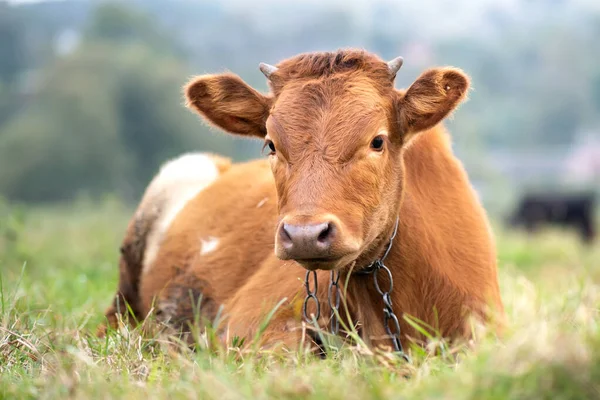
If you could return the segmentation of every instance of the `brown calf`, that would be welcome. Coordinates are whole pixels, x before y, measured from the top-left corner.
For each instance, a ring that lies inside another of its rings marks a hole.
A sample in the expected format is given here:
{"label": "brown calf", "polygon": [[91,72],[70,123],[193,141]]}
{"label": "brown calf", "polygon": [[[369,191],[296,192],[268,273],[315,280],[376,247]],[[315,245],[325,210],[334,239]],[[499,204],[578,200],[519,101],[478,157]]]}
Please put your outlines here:
{"label": "brown calf", "polygon": [[[406,90],[394,90],[393,81],[402,59],[387,63],[363,51],[348,50],[331,53],[309,53],[290,58],[275,66],[261,65],[273,92],[265,96],[231,73],[195,77],[186,88],[188,106],[227,132],[262,139],[269,152],[268,159],[233,165],[215,156],[190,155],[166,165],[150,186],[129,227],[122,250],[120,283],[114,306],[106,314],[112,326],[125,300],[141,320],[153,309],[159,318],[181,328],[194,320],[194,303],[201,297],[200,314],[211,321],[223,304],[228,336],[253,337],[269,310],[284,299],[262,338],[265,345],[279,342],[294,348],[301,342],[300,322],[306,270],[317,270],[321,308],[320,326],[327,327],[330,311],[327,298],[330,270],[340,271],[342,283],[350,273],[342,316],[347,311],[365,341],[371,345],[384,344],[383,301],[369,276],[354,274],[382,256],[398,219],[398,231],[385,262],[395,280],[391,298],[396,315],[408,314],[436,328],[445,338],[469,337],[468,317],[472,315],[487,321],[490,311],[502,317],[503,309],[498,286],[494,240],[485,214],[460,162],[453,156],[448,135],[440,123],[465,99],[470,80],[457,68],[428,69]],[[402,343],[420,334],[401,318]]]}

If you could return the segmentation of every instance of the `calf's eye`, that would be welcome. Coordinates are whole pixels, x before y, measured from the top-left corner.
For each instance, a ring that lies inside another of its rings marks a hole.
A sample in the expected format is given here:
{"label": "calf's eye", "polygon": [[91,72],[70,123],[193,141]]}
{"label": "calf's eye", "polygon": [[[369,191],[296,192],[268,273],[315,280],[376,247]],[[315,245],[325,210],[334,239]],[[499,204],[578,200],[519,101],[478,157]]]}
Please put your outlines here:
{"label": "calf's eye", "polygon": [[385,141],[384,137],[381,134],[380,136],[376,136],[371,142],[370,146],[372,150],[378,151],[382,151],[384,147]]}
{"label": "calf's eye", "polygon": [[274,144],[273,141],[267,139],[264,144],[263,149],[267,148],[268,147],[271,155],[276,153],[276,149]]}

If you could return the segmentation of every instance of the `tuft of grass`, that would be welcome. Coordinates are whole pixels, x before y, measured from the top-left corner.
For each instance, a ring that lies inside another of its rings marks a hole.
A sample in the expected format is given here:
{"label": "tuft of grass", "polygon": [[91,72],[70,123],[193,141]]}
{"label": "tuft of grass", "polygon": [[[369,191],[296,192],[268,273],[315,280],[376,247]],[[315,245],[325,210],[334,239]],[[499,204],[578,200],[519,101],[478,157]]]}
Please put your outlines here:
{"label": "tuft of grass", "polygon": [[117,263],[119,243],[131,211],[112,200],[101,204],[82,202],[54,208],[27,208],[0,204],[0,398],[105,398],[150,399],[155,398],[250,399],[385,399],[389,398],[502,399],[563,399],[600,398],[600,243],[589,247],[580,244],[575,236],[561,231],[547,231],[533,237],[497,228],[501,288],[509,323],[503,336],[498,338],[480,326],[472,326],[478,339],[472,343],[450,345],[431,332],[427,347],[411,349],[412,362],[408,365],[391,353],[370,351],[360,344],[354,347],[326,338],[330,347],[326,359],[321,360],[303,351],[292,353],[262,350],[234,339],[229,348],[216,348],[210,345],[215,332],[194,332],[198,344],[194,352],[166,335],[143,335],[143,327],[114,330],[101,340],[93,335],[114,292],[118,278]]}

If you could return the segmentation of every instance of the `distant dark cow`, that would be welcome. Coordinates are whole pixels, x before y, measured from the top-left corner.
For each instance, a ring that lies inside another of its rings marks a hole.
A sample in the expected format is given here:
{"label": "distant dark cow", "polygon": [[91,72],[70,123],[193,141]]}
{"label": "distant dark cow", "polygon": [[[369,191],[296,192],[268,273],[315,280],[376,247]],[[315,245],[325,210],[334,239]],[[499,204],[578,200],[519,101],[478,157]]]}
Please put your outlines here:
{"label": "distant dark cow", "polygon": [[531,194],[531,193],[524,196],[519,203],[509,222],[512,227],[522,226],[531,232],[535,231],[545,225],[553,225],[565,227],[571,227],[577,229],[583,240],[590,243],[595,238],[594,219],[595,194],[591,193],[561,194],[559,193],[541,193]]}

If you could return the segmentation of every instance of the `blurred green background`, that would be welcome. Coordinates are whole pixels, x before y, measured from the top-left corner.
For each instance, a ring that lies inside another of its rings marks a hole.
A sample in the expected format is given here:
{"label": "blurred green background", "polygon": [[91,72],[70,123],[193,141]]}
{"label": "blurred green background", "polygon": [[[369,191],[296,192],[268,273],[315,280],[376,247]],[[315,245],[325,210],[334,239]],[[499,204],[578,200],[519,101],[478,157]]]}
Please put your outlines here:
{"label": "blurred green background", "polygon": [[599,189],[600,183],[600,2],[593,0],[513,0],[466,2],[364,0],[299,2],[267,0],[244,2],[137,0],[109,3],[90,0],[0,2],[0,195],[11,202],[46,203],[110,195],[134,204],[161,163],[185,151],[217,151],[239,160],[260,157],[260,143],[233,138],[210,129],[183,106],[182,86],[194,74],[231,70],[262,91],[268,87],[257,67],[259,62],[273,63],[301,52],[360,46],[387,59],[402,55],[406,60],[395,85],[406,88],[424,68],[436,65],[457,65],[474,79],[470,99],[447,124],[451,130],[457,155],[463,160],[489,212],[504,213],[522,191],[535,188]]}

